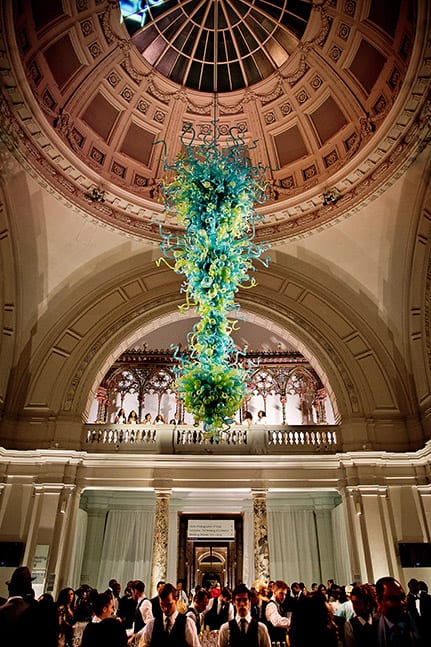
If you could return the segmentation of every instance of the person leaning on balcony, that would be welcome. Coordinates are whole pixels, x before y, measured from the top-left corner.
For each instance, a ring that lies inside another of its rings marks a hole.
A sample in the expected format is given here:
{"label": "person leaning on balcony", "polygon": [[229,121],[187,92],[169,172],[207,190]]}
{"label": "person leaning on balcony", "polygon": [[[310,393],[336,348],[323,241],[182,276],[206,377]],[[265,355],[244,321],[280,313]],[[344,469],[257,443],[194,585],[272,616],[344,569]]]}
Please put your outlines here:
{"label": "person leaning on balcony", "polygon": [[253,419],[252,415],[250,411],[246,411],[244,415],[244,418],[243,423],[249,425],[249,426],[253,423]]}
{"label": "person leaning on balcony", "polygon": [[258,419],[258,424],[265,424],[266,422],[266,412],[262,410],[260,410],[257,415]]}
{"label": "person leaning on balcony", "polygon": [[139,422],[138,416],[135,410],[132,410],[129,414],[127,421],[127,424],[138,424]]}
{"label": "person leaning on balcony", "polygon": [[126,414],[124,408],[120,408],[118,412],[115,417],[114,422],[116,424],[120,423],[121,424],[125,424],[127,420],[126,418]]}

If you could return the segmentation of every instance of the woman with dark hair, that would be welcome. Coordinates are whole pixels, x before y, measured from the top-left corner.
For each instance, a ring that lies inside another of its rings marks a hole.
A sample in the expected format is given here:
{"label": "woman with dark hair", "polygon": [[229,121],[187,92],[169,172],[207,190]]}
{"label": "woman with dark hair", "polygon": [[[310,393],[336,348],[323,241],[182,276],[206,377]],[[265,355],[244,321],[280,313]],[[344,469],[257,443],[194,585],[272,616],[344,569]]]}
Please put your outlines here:
{"label": "woman with dark hair", "polygon": [[58,620],[58,646],[73,647],[73,626],[75,621],[74,616],[74,602],[75,594],[73,588],[68,587],[61,590],[56,601]]}
{"label": "woman with dark hair", "polygon": [[96,592],[93,588],[86,584],[83,584],[75,591],[77,599],[76,600],[74,615],[75,620],[74,629],[74,646],[80,647],[82,638],[83,631],[88,623],[92,618],[93,612],[92,601],[92,597]]}
{"label": "woman with dark hair", "polygon": [[128,641],[126,630],[120,618],[113,616],[114,612],[114,604],[112,594],[107,592],[95,594],[92,599],[94,614],[92,621],[88,623],[84,630],[82,638],[82,647],[127,647]]}
{"label": "woman with dark hair", "polygon": [[243,424],[251,425],[253,422],[253,417],[250,411],[246,411],[244,415]]}
{"label": "woman with dark hair", "polygon": [[124,424],[127,422],[126,418],[126,414],[124,408],[120,408],[118,412],[115,417],[114,422],[115,424],[120,423],[120,424]]}
{"label": "woman with dark hair", "polygon": [[127,421],[127,424],[139,424],[139,421],[138,416],[135,410],[132,410],[129,414]]}

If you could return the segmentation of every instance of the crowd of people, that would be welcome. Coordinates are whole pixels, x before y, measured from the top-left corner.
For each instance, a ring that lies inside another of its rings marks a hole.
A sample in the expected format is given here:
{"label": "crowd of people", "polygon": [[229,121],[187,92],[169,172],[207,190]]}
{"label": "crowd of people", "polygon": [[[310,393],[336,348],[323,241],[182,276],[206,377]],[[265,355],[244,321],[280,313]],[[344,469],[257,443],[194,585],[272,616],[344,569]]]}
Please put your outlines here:
{"label": "crowd of people", "polygon": [[146,597],[144,581],[130,580],[121,596],[122,587],[116,579],[110,580],[106,591],[100,592],[85,584],[74,590],[68,587],[59,592],[57,601],[48,592],[35,599],[30,570],[26,567],[18,567],[8,582],[9,598],[0,602],[0,644],[5,647],[143,647],[200,647],[210,635],[216,640],[211,643],[223,647],[429,647],[431,643],[431,600],[426,583],[413,578],[409,581],[407,595],[399,581],[389,576],[380,578],[374,585],[355,583],[342,587],[329,580],[326,585],[313,583],[308,591],[303,582],[294,582],[289,586],[283,579],[267,583],[258,581],[249,587],[239,582],[232,591],[227,587],[214,586],[210,591],[197,585],[188,595],[181,581],[175,585],[159,581],[154,598]]}
{"label": "crowd of people", "polygon": [[[146,413],[141,421],[136,410],[131,410],[128,416],[124,408],[120,408],[114,418],[114,424],[133,424],[152,425],[167,424],[167,421],[161,413],[158,413],[153,420],[151,413]],[[253,416],[250,411],[246,411],[243,417],[242,423],[245,424],[250,425],[254,423]],[[266,411],[260,410],[257,415],[257,424],[263,424],[266,422]],[[178,425],[184,423],[180,419],[178,413],[174,413],[173,417],[169,421],[169,425]],[[236,424],[240,424],[238,420]]]}
{"label": "crowd of people", "polygon": [[[115,416],[114,421],[115,424],[119,423],[122,424],[142,424],[146,425],[153,424],[167,424],[162,414],[159,413],[152,419],[151,413],[147,412],[141,422],[136,411],[132,409],[127,416],[124,408],[120,408]],[[170,420],[169,424],[179,424],[178,414],[174,414],[174,417]]]}

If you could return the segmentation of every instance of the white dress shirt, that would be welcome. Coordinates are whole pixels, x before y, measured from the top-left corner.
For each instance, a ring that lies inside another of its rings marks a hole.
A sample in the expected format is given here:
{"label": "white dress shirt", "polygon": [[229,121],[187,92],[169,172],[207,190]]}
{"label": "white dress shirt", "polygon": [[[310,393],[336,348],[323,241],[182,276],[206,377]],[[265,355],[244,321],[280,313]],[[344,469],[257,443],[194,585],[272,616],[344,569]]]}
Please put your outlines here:
{"label": "white dress shirt", "polygon": [[[258,622],[258,647],[271,647],[271,643],[267,627],[261,622]],[[218,643],[218,647],[230,647],[230,639],[229,622],[226,622],[221,626],[219,634]],[[252,619],[250,613],[245,616],[246,624],[246,634],[248,630],[248,626]],[[235,618],[241,632],[241,618],[237,615]]]}
{"label": "white dress shirt", "polygon": [[[143,622],[147,625],[153,618],[152,607],[150,600],[144,596],[143,596],[138,599],[137,604],[137,608],[139,605],[139,611],[142,617]],[[138,640],[142,637],[145,627],[143,627],[135,634]]]}
{"label": "white dress shirt", "polygon": [[286,616],[282,616],[279,612],[279,608],[277,602],[274,600],[270,600],[266,607],[265,612],[265,616],[268,621],[275,627],[281,627],[289,629],[291,624],[291,617],[292,613],[288,612]]}
{"label": "white dress shirt", "polygon": [[[195,622],[193,618],[186,616],[185,635],[185,639],[188,647],[202,647],[198,636]],[[139,643],[139,647],[150,647],[154,623],[155,619],[154,618],[144,627],[141,639]],[[179,612],[176,611],[170,616],[171,622],[171,631]],[[163,626],[165,627],[167,618],[165,614],[163,614]]]}

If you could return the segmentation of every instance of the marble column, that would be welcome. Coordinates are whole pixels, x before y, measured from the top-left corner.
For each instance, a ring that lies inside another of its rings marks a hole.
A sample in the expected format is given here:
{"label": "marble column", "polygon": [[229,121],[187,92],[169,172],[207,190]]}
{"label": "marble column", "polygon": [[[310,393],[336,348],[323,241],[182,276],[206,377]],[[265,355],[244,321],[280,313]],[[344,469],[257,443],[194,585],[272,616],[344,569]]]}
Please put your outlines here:
{"label": "marble column", "polygon": [[270,580],[269,557],[268,528],[266,499],[267,489],[252,489],[253,509],[254,541],[254,564],[255,578],[266,581]]}
{"label": "marble column", "polygon": [[169,502],[172,490],[168,489],[156,489],[156,507],[154,533],[152,569],[151,586],[151,595],[155,595],[157,582],[161,580],[166,580],[167,576],[168,554],[169,509]]}

